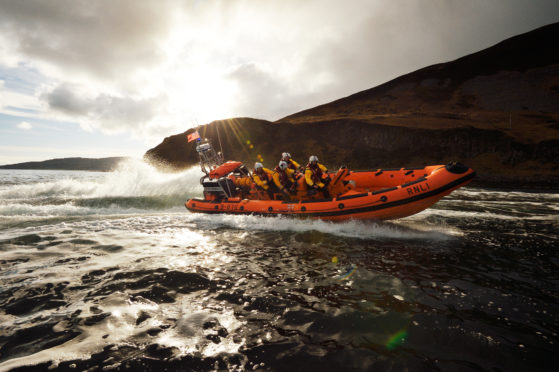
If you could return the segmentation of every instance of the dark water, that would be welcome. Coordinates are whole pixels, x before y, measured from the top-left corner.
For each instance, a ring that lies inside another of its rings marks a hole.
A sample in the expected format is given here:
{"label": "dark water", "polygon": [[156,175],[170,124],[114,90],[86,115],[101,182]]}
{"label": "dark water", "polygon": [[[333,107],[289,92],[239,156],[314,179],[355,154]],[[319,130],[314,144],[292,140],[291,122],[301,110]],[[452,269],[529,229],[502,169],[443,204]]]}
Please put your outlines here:
{"label": "dark water", "polygon": [[116,173],[26,172],[8,171],[0,176],[0,370],[180,370],[365,371],[553,371],[558,364],[559,300],[559,194],[516,192],[468,188],[457,191],[428,210],[408,218],[388,223],[359,222],[337,223],[243,216],[211,216],[188,213],[182,205],[186,197],[198,194],[197,175],[193,170],[180,175],[160,175],[142,165],[132,164]]}

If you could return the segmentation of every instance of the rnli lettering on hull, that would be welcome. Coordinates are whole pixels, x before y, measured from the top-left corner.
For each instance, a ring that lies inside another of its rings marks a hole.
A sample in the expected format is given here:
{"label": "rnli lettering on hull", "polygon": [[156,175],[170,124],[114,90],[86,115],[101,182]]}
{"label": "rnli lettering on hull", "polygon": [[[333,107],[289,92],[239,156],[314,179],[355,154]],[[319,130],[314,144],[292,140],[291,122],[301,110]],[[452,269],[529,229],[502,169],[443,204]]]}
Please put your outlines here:
{"label": "rnli lettering on hull", "polygon": [[408,195],[412,195],[430,190],[430,187],[428,183],[424,183],[426,184],[420,184],[416,186],[410,187],[407,188]]}

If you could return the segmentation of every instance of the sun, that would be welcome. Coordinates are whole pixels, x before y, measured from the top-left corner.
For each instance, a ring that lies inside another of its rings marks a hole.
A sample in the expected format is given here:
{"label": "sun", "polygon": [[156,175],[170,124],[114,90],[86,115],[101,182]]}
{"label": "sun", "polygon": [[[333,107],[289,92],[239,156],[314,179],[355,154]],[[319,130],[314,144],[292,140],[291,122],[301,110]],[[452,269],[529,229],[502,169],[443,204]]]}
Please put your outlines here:
{"label": "sun", "polygon": [[234,104],[235,88],[233,83],[217,70],[212,69],[205,67],[196,66],[195,68],[177,70],[170,74],[171,78],[167,80],[165,88],[166,93],[169,98],[169,110],[174,115],[191,118],[203,123],[222,118],[230,117],[233,113]]}
{"label": "sun", "polygon": [[200,30],[194,30],[188,26],[193,22],[183,15],[177,17],[172,31],[161,47],[162,52],[165,57],[165,62],[156,73],[160,78],[161,84],[158,89],[163,90],[168,98],[168,110],[175,119],[182,122],[194,120],[201,124],[220,119],[229,118],[235,114],[236,98],[238,89],[234,81],[228,78],[232,58],[226,46],[221,44],[223,39],[212,25],[200,25]]}

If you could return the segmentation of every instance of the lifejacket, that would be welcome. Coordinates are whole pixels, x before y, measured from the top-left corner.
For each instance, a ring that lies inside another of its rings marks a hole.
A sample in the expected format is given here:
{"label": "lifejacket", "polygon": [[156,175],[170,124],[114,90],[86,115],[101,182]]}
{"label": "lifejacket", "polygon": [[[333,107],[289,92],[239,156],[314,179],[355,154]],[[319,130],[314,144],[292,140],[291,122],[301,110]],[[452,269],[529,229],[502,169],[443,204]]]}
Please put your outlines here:
{"label": "lifejacket", "polygon": [[280,182],[282,186],[285,186],[287,184],[288,180],[287,172],[280,169],[279,166],[275,166],[277,167],[273,170],[278,174],[279,179],[279,183]]}
{"label": "lifejacket", "polygon": [[266,190],[269,186],[270,178],[273,172],[268,169],[264,168],[263,167],[261,172],[254,171],[253,174],[253,179],[257,186],[259,186]]}
{"label": "lifejacket", "polygon": [[279,166],[276,166],[274,170],[275,172],[273,176],[273,178],[274,182],[279,189],[283,189],[284,187],[289,186],[295,182],[295,180],[293,177],[294,172],[293,170],[288,168],[284,171],[279,168]]}
{"label": "lifejacket", "polygon": [[233,178],[233,183],[234,181],[235,186],[240,187],[250,187],[252,181],[250,177],[240,177],[238,178]]}
{"label": "lifejacket", "polygon": [[306,167],[306,170],[310,170],[311,172],[311,179],[313,183],[313,184],[317,184],[321,183],[323,174],[322,170],[319,166],[318,163],[313,167],[309,162]]}

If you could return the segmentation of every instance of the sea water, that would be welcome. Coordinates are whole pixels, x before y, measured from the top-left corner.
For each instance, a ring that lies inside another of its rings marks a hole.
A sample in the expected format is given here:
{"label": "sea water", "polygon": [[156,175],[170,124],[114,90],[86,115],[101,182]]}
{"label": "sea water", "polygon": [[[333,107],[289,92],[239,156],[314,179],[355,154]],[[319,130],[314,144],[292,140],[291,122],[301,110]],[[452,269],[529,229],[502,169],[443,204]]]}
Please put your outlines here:
{"label": "sea water", "polygon": [[471,188],[462,188],[421,213],[393,222],[352,221],[343,223],[248,216],[191,214],[184,208],[185,200],[202,194],[197,167],[180,173],[160,173],[139,161],[128,161],[110,173],[59,171],[0,170],[0,370],[271,370],[275,371],[416,370],[478,371],[483,370],[555,370],[558,361],[559,303],[559,194],[552,192],[528,192]]}

